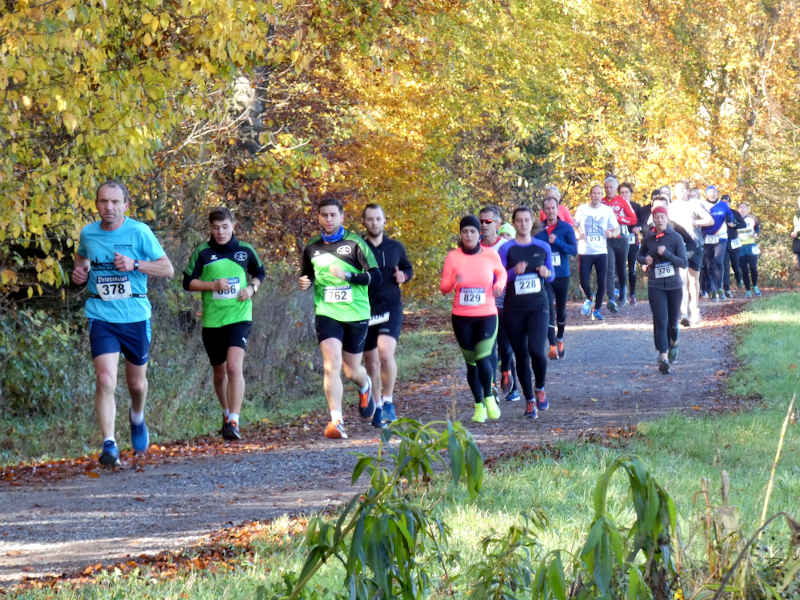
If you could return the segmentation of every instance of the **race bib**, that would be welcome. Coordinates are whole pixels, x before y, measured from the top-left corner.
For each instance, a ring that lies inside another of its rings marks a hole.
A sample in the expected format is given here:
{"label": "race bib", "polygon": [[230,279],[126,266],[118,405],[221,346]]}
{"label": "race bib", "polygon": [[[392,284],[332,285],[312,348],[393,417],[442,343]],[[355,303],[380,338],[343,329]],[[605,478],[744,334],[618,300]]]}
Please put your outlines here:
{"label": "race bib", "polygon": [[132,297],[132,290],[131,283],[127,275],[113,275],[111,276],[98,276],[96,283],[97,293],[103,301],[110,301],[128,298]]}
{"label": "race bib", "polygon": [[712,244],[710,245],[716,244],[719,242],[719,238],[715,235],[707,234],[704,238],[704,243],[707,244]]}
{"label": "race bib", "polygon": [[324,289],[324,301],[327,303],[352,303],[353,298],[352,293],[352,288],[349,286],[326,286]]}
{"label": "race bib", "polygon": [[675,275],[675,269],[673,264],[669,262],[663,263],[658,263],[654,265],[654,275],[656,279],[665,278],[671,277]]}
{"label": "race bib", "polygon": [[553,253],[552,256],[552,265],[555,267],[560,267],[561,265],[561,257],[560,253]]}
{"label": "race bib", "polygon": [[753,245],[751,252],[754,255],[759,255],[760,253],[760,249],[757,245]]}
{"label": "race bib", "polygon": [[631,245],[635,245],[636,243],[636,234],[634,233],[632,233],[628,235],[628,244]]}
{"label": "race bib", "polygon": [[730,240],[730,247],[733,249],[737,249],[741,247],[742,243],[740,239],[737,238],[735,239]]}
{"label": "race bib", "polygon": [[586,239],[588,243],[593,244],[597,244],[602,243],[605,238],[603,237],[605,236],[599,235],[594,234],[592,235],[587,235]]}
{"label": "race bib", "polygon": [[623,237],[627,237],[629,233],[629,229],[627,225],[620,225],[620,236]]}
{"label": "race bib", "polygon": [[520,275],[516,278],[514,283],[516,295],[520,295],[538,293],[541,291],[541,278],[536,274],[523,274],[525,275]]}
{"label": "race bib", "polygon": [[369,320],[368,326],[372,326],[388,322],[390,317],[390,312],[386,312],[379,315],[372,315]]}
{"label": "race bib", "polygon": [[461,288],[459,295],[459,302],[461,306],[478,306],[486,304],[486,290],[483,288]]}
{"label": "race bib", "polygon": [[240,282],[238,277],[234,277],[232,278],[227,278],[227,280],[229,287],[227,291],[214,291],[212,294],[212,298],[216,300],[225,300],[235,298],[237,297],[240,291]]}

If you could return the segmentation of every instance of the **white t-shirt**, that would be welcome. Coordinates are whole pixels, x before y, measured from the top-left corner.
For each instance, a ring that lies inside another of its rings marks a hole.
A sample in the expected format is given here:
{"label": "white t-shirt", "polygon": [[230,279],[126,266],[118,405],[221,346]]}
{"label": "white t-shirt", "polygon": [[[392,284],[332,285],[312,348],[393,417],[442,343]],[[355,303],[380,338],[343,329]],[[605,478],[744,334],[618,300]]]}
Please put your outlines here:
{"label": "white t-shirt", "polygon": [[694,227],[694,220],[703,218],[710,215],[699,200],[689,200],[681,200],[670,203],[668,207],[668,213],[669,219],[673,224],[678,225],[683,228],[686,232],[691,233],[695,241],[700,241],[703,237],[700,227]]}
{"label": "white t-shirt", "polygon": [[593,208],[590,203],[579,206],[575,214],[574,219],[577,228],[583,233],[583,237],[578,240],[578,254],[583,255],[607,254],[606,230],[619,228],[619,224],[611,207],[603,204]]}

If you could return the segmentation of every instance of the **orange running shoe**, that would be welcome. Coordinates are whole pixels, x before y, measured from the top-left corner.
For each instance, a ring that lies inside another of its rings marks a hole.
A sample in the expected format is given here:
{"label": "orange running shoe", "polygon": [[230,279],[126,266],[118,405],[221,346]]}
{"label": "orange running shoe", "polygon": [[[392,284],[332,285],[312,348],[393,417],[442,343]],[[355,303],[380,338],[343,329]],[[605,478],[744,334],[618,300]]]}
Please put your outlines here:
{"label": "orange running shoe", "polygon": [[549,348],[549,353],[548,355],[550,360],[557,360],[558,358],[557,347],[554,345],[550,345]]}
{"label": "orange running shoe", "polygon": [[507,394],[511,387],[511,371],[501,371],[501,390],[503,394]]}
{"label": "orange running shoe", "polygon": [[347,439],[348,437],[344,428],[343,423],[339,421],[335,423],[330,421],[325,428],[324,434],[326,438],[335,439]]}

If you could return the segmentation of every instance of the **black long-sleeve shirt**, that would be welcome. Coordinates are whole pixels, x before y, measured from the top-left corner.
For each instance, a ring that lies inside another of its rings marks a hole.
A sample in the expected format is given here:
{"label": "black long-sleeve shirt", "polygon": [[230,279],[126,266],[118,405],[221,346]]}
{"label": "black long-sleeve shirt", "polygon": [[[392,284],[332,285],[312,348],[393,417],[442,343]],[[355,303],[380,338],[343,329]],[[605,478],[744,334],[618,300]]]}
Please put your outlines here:
{"label": "black long-sleeve shirt", "polygon": [[399,268],[406,276],[406,282],[413,277],[413,268],[407,256],[403,244],[384,235],[380,244],[376,246],[372,244],[368,237],[364,237],[374,255],[381,275],[381,279],[371,284],[369,288],[369,297],[372,315],[379,314],[402,307],[402,299],[400,287],[395,278],[395,268]]}
{"label": "black long-sleeve shirt", "polygon": [[[648,279],[648,286],[661,289],[676,289],[682,287],[682,282],[678,268],[687,268],[686,249],[683,238],[669,225],[663,233],[652,231],[647,232],[642,242],[639,252],[638,259],[641,264],[646,264],[646,257],[650,255],[653,259],[653,263],[647,267]],[[664,254],[659,255],[656,249],[660,246],[665,246]]]}

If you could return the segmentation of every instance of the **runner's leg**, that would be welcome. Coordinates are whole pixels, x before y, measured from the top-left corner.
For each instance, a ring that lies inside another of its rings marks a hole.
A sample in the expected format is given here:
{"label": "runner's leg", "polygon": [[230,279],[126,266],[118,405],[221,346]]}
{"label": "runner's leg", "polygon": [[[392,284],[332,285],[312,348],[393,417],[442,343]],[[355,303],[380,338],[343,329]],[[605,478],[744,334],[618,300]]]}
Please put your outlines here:
{"label": "runner's leg", "polygon": [[116,406],[114,394],[116,388],[119,357],[119,353],[108,353],[96,356],[93,360],[96,376],[95,407],[98,423],[104,440],[115,438],[115,426]]}
{"label": "runner's leg", "polygon": [[241,413],[242,404],[245,391],[245,382],[243,374],[243,363],[246,352],[243,348],[235,346],[228,347],[227,357],[225,365],[227,384],[226,395],[228,411],[237,415]]}
{"label": "runner's leg", "polygon": [[[377,350],[380,362],[380,374],[381,392],[384,397],[392,397],[397,375],[397,366],[395,356],[397,341],[395,338],[389,335],[378,335],[378,346]],[[377,381],[373,376],[373,382]]]}
{"label": "runner's leg", "polygon": [[594,266],[597,276],[597,285],[598,285],[595,303],[595,310],[598,310],[602,304],[602,298],[606,291],[605,287],[608,264],[607,255],[603,254],[604,255],[596,255],[592,257]]}
{"label": "runner's leg", "polygon": [[649,287],[648,290],[648,297],[653,319],[653,324],[654,344],[659,354],[666,354],[668,349],[668,341],[667,334],[668,318],[667,295],[665,290]]}
{"label": "runner's leg", "polygon": [[326,338],[319,343],[322,356],[323,364],[323,386],[329,411],[337,411],[341,415],[342,407],[342,402],[343,386],[341,378],[342,360],[342,342],[336,338]]}

